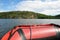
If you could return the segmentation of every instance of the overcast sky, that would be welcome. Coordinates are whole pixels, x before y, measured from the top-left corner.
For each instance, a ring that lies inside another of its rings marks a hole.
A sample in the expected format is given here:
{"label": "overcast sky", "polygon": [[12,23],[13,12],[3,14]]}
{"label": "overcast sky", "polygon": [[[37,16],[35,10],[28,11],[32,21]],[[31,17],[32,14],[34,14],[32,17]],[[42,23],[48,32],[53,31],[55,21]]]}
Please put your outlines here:
{"label": "overcast sky", "polygon": [[15,10],[20,11],[31,11],[40,13],[48,15],[55,15],[60,14],[60,0],[0,0],[0,12],[7,11],[17,11]]}

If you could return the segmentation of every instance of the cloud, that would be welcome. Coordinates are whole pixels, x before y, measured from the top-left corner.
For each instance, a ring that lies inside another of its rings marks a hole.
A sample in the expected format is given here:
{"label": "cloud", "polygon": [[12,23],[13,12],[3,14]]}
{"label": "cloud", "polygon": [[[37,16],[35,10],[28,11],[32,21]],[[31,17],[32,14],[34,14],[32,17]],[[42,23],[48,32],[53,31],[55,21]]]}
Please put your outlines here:
{"label": "cloud", "polygon": [[0,10],[0,12],[7,12],[4,10]]}
{"label": "cloud", "polygon": [[60,10],[46,10],[42,12],[39,12],[45,14],[50,15],[55,15],[60,14]]}
{"label": "cloud", "polygon": [[[21,11],[31,11],[41,13],[49,15],[55,15],[60,14],[60,0],[25,0],[18,2],[14,1],[10,1],[10,3],[7,3],[7,5],[4,3],[0,3],[0,7],[1,13],[3,11],[7,11],[12,10],[10,11],[14,10],[12,11],[16,10]],[[5,7],[4,8],[4,6],[5,6]]]}
{"label": "cloud", "polygon": [[0,11],[0,12],[4,12],[5,11]]}
{"label": "cloud", "polygon": [[56,1],[60,1],[60,0],[22,0],[25,1],[38,1],[47,2]]}
{"label": "cloud", "polygon": [[[49,15],[53,15],[60,14],[60,1],[59,0],[57,1],[51,2],[47,2],[35,1],[23,1],[17,4],[16,6],[16,10],[25,11],[30,11],[37,12]],[[46,0],[46,1],[47,1],[48,0]]]}

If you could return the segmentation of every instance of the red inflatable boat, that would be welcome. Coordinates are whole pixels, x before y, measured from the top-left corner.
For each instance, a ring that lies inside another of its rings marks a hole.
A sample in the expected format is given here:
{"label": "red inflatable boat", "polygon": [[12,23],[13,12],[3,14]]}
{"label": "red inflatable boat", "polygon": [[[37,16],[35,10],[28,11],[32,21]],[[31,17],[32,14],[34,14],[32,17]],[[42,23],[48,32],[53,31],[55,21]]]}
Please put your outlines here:
{"label": "red inflatable boat", "polygon": [[4,35],[1,39],[2,40],[59,40],[60,38],[60,27],[59,29],[60,26],[52,24],[46,24],[42,25],[43,24],[39,25],[22,25],[16,26]]}

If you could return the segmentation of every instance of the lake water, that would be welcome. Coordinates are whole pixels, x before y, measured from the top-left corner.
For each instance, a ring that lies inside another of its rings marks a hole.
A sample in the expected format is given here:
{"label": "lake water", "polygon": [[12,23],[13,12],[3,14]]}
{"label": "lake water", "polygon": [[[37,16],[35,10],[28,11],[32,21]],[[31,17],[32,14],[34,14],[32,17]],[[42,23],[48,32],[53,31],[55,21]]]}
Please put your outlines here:
{"label": "lake water", "polygon": [[25,25],[29,24],[31,25],[34,24],[47,24],[52,23],[60,25],[60,19],[0,19],[0,37],[4,35],[2,34],[4,34],[12,28],[17,25],[27,24]]}

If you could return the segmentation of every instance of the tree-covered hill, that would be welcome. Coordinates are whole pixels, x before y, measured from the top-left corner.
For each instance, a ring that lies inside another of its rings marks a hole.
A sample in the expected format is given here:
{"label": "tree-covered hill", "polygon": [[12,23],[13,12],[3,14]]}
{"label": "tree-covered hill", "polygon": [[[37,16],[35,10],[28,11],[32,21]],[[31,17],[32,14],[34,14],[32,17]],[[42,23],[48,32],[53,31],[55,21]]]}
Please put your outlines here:
{"label": "tree-covered hill", "polygon": [[0,19],[55,19],[59,18],[60,20],[60,16],[59,15],[53,16],[49,16],[44,14],[32,12],[30,11],[12,11],[10,12],[0,12]]}
{"label": "tree-covered hill", "polygon": [[58,15],[55,16],[56,19],[60,19],[60,14]]}

